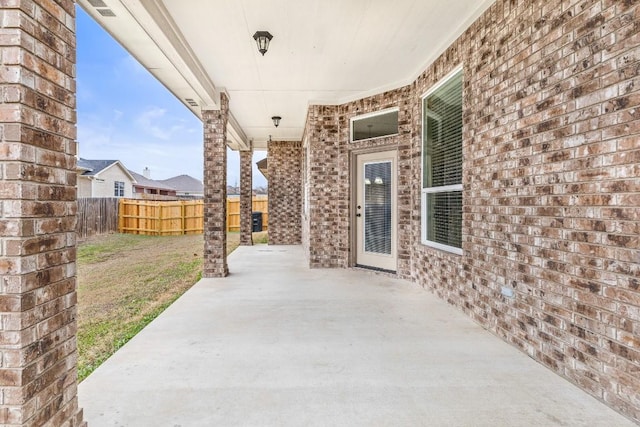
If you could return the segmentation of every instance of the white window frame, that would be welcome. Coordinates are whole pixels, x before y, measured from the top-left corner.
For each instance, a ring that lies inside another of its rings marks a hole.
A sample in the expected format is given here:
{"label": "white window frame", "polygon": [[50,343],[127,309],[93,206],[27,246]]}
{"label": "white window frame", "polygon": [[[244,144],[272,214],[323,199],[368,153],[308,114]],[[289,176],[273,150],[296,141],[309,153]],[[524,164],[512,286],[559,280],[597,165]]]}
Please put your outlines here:
{"label": "white window frame", "polygon": [[[399,135],[399,130],[398,128],[398,132],[391,134],[383,135],[375,137],[360,139],[354,141],[353,128],[354,130],[354,122],[364,119],[386,114],[395,111],[399,113],[399,107],[392,107],[377,111],[356,116],[351,118],[349,126],[350,132],[350,142],[355,143],[364,141],[368,141],[377,139],[390,137]],[[397,127],[399,128],[399,123]]]}
{"label": "white window frame", "polygon": [[[114,196],[117,197],[124,197],[125,195],[125,182],[121,181],[114,181]],[[120,193],[122,194],[116,194],[116,192]]]}
{"label": "white window frame", "polygon": [[458,191],[462,192],[463,188],[462,184],[451,185],[436,187],[424,188],[424,178],[425,174],[424,165],[424,137],[426,128],[426,124],[424,119],[425,115],[425,99],[440,88],[452,78],[463,70],[463,66],[461,63],[451,71],[443,78],[421,96],[422,125],[421,140],[421,180],[420,184],[421,188],[421,241],[423,245],[449,252],[459,255],[463,255],[463,249],[428,240],[427,237],[427,214],[428,210],[427,201],[427,194],[443,192],[449,192]]}

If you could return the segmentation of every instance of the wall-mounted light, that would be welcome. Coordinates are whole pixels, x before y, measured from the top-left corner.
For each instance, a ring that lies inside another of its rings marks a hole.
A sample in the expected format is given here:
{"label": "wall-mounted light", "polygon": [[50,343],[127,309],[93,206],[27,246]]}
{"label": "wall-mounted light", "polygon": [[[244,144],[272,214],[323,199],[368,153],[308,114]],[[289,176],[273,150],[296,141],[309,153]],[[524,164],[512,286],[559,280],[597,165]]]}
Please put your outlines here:
{"label": "wall-mounted light", "polygon": [[279,116],[273,116],[272,119],[273,122],[275,127],[277,128],[279,125],[282,118]]}
{"label": "wall-mounted light", "polygon": [[257,31],[253,37],[256,42],[259,52],[264,56],[268,49],[270,41],[273,37],[268,31]]}

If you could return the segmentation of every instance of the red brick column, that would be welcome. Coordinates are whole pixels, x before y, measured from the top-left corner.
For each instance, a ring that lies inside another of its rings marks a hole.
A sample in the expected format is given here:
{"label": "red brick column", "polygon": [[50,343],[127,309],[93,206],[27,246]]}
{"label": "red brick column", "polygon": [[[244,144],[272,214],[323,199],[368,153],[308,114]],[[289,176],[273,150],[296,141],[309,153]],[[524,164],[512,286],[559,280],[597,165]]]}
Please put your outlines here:
{"label": "red brick column", "polygon": [[220,110],[203,110],[204,142],[204,264],[203,277],[224,277],[228,275],[226,248],[226,223],[227,199],[226,186],[227,158],[226,131],[228,119],[228,97],[223,93],[220,100],[221,104]]}
{"label": "red brick column", "polygon": [[252,234],[252,165],[253,151],[250,150],[246,151],[240,151],[240,245],[253,245]]}
{"label": "red brick column", "polygon": [[0,107],[0,394],[0,426],[79,426],[83,424],[77,400],[76,299],[76,253],[75,244],[76,203],[75,142],[76,135],[75,90],[75,6],[73,1],[37,2],[15,0],[1,3],[0,10],[2,17],[0,92],[2,96]]}

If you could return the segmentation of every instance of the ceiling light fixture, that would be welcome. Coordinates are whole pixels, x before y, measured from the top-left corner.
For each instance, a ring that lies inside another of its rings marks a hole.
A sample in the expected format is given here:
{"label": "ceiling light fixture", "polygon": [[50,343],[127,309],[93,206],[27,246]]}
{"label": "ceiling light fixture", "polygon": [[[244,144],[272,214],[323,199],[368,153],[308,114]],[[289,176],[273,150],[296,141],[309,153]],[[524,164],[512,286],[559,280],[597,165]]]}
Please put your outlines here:
{"label": "ceiling light fixture", "polygon": [[277,128],[279,125],[282,118],[279,116],[272,116],[272,119],[275,127]]}
{"label": "ceiling light fixture", "polygon": [[270,41],[274,37],[267,31],[257,31],[253,37],[256,42],[259,52],[264,56],[268,49]]}

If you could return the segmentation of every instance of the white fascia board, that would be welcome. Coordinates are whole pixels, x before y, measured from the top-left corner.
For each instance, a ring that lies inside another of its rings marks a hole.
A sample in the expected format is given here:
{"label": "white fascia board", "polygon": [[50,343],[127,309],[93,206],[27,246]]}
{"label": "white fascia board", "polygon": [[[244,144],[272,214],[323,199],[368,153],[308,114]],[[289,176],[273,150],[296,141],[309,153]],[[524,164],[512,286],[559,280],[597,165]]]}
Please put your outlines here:
{"label": "white fascia board", "polygon": [[251,148],[251,144],[248,140],[246,135],[235,118],[231,112],[229,112],[228,122],[227,129],[227,136],[228,140],[227,143],[232,149],[236,149],[241,151],[250,150]]}
{"label": "white fascia board", "polygon": [[149,37],[170,62],[183,79],[196,93],[204,105],[215,107],[219,106],[216,88],[206,73],[179,29],[161,0],[119,0],[139,26],[143,29]]}

